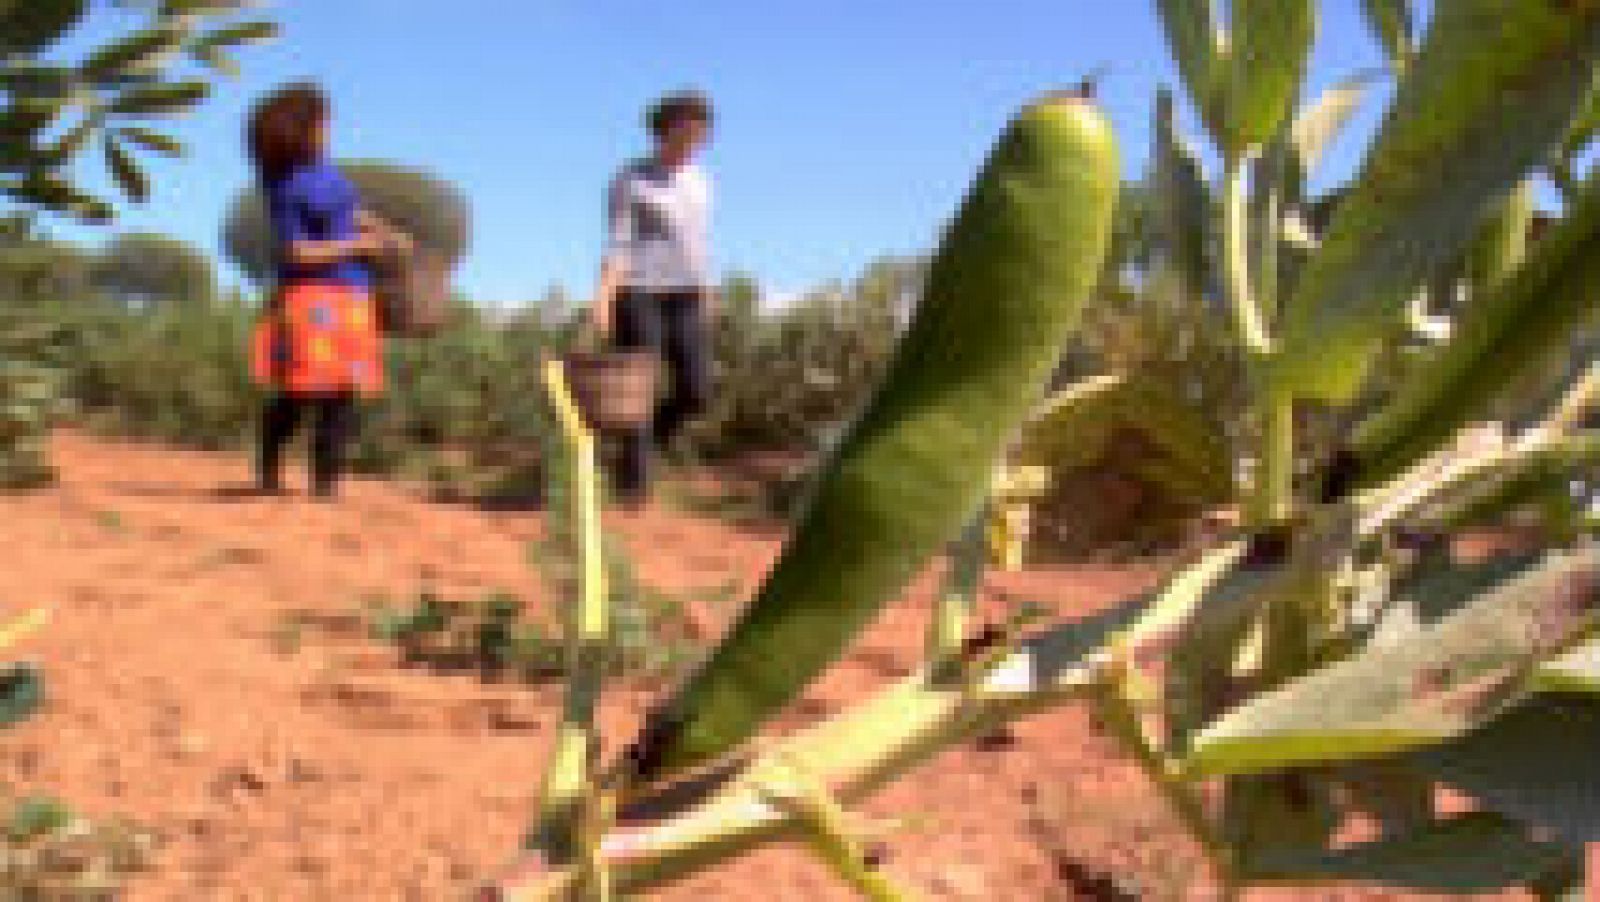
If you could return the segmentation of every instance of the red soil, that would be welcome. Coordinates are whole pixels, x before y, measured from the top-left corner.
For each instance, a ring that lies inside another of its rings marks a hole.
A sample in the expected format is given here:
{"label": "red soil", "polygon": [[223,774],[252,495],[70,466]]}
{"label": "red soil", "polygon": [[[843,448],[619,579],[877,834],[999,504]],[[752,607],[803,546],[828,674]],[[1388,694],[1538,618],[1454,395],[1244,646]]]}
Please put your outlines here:
{"label": "red soil", "polygon": [[[523,829],[557,717],[558,687],[526,689],[406,669],[365,638],[360,604],[376,594],[402,600],[429,586],[453,598],[502,588],[543,604],[548,598],[524,562],[524,545],[539,532],[538,516],[430,504],[392,485],[357,482],[337,505],[226,497],[248,474],[239,460],[68,435],[57,442],[63,483],[50,491],[0,500],[0,613],[45,603],[55,620],[23,650],[44,665],[51,698],[38,718],[0,737],[0,781],[58,796],[91,815],[129,815],[164,838],[156,869],[132,885],[133,900],[447,900],[506,862]],[[1205,899],[1197,858],[1133,768],[1115,755],[1081,711],[1068,709],[1020,725],[1008,742],[952,751],[871,802],[869,814],[912,817],[889,842],[889,870],[928,898],[986,900],[1110,899],[1092,879],[1110,873],[1147,899]],[[616,519],[648,582],[689,590],[759,577],[778,541],[709,521],[655,511]],[[796,848],[771,848],[652,896],[670,900],[845,900],[852,897]],[[922,638],[927,581],[898,604],[802,707],[802,716],[820,717],[913,667]],[[1152,581],[1153,572],[1080,567],[1043,569],[997,579],[998,591],[1070,614],[1085,614]],[[619,736],[648,697],[628,691],[613,696],[606,721]],[[1391,898],[1371,891],[1272,892],[1251,898]]]}

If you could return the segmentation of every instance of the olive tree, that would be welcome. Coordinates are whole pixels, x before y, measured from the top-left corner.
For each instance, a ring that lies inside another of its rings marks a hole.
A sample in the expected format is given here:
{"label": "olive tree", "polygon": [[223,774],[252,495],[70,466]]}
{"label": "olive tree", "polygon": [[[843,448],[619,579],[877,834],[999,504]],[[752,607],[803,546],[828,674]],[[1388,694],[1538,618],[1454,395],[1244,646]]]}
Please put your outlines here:
{"label": "olive tree", "polygon": [[[381,161],[350,161],[339,164],[355,184],[365,208],[413,237],[417,244],[456,262],[464,255],[470,240],[470,207],[459,189],[438,176],[421,169]],[[225,222],[223,232],[225,253],[249,279],[259,284],[269,281],[274,268],[275,254],[270,225],[260,192],[251,188],[234,202]]]}

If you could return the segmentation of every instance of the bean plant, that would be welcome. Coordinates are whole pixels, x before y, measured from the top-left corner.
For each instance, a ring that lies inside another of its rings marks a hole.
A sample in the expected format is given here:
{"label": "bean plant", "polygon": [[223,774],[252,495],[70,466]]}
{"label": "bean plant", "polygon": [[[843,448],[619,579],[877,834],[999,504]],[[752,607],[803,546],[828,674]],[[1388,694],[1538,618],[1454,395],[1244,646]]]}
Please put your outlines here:
{"label": "bean plant", "polygon": [[[1390,66],[1304,97],[1319,8],[1313,0],[1204,0],[1156,2],[1186,93],[1215,152],[1204,156],[1179,137],[1177,96],[1158,98],[1157,147],[1163,298],[1226,316],[1243,364],[1244,413],[1226,430],[1178,417],[1169,432],[1183,460],[1220,446],[1233,463],[1237,517],[1153,590],[1092,616],[1032,632],[1020,621],[977,631],[963,622],[981,574],[973,511],[1017,506],[992,475],[1003,458],[1049,467],[1048,448],[1070,446],[1087,409],[1140,383],[1140,373],[1108,371],[1015,411],[985,389],[1004,361],[987,353],[998,337],[1016,354],[1033,354],[1028,330],[1067,333],[1077,322],[1060,294],[1090,295],[1078,268],[1104,249],[1116,171],[1100,156],[1109,140],[1083,90],[1052,95],[1019,113],[933,257],[922,301],[872,404],[818,470],[810,505],[773,572],[721,643],[610,761],[599,757],[591,684],[577,682],[528,857],[496,890],[505,899],[597,899],[645,891],[777,839],[802,839],[865,899],[911,898],[877,862],[850,804],[942,751],[1019,718],[1070,702],[1087,703],[1205,853],[1216,882],[1231,896],[1255,885],[1355,881],[1451,894],[1523,887],[1548,900],[1582,897],[1582,847],[1600,837],[1592,748],[1600,740],[1599,551],[1586,522],[1552,494],[1594,467],[1597,439],[1588,429],[1600,376],[1578,337],[1592,324],[1600,226],[1600,185],[1578,164],[1596,129],[1600,4],[1562,0],[1437,0],[1421,40],[1405,0],[1364,2]],[[755,737],[940,549],[928,535],[957,540],[925,669],[828,720],[794,734]],[[1353,180],[1319,196],[1310,178],[1331,137],[1377,78],[1394,81],[1394,100]],[[1472,553],[1468,538],[1519,510],[1537,512],[1535,539],[1505,553]],[[1565,194],[1561,212],[1534,240],[1526,185],[1548,174]],[[605,613],[592,584],[575,607],[574,654]],[[1010,391],[1044,390],[1048,374],[1017,368]],[[1526,390],[1534,371],[1566,373],[1555,392]],[[1435,304],[1441,280],[1464,286]]]}

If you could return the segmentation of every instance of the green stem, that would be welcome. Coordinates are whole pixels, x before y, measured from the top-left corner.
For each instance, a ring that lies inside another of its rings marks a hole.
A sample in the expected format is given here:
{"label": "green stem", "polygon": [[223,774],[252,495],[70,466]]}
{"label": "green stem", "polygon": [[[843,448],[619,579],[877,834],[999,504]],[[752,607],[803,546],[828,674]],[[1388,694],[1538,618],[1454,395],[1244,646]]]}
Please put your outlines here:
{"label": "green stem", "polygon": [[787,769],[774,776],[768,786],[770,800],[790,813],[800,823],[806,839],[818,856],[843,881],[869,902],[910,902],[915,896],[896,885],[869,860],[865,844],[857,838],[850,826],[848,814],[821,786],[797,771]]}
{"label": "green stem", "polygon": [[1294,406],[1292,399],[1276,392],[1265,390],[1258,400],[1261,417],[1261,442],[1257,459],[1258,466],[1250,514],[1250,526],[1259,529],[1285,521],[1292,513],[1295,453]]}
{"label": "green stem", "polygon": [[1258,156],[1255,150],[1230,158],[1226,165],[1222,228],[1224,289],[1242,344],[1253,358],[1271,354],[1272,347],[1251,282],[1249,207],[1247,174],[1251,164]]}
{"label": "green stem", "polygon": [[987,556],[986,535],[989,507],[986,503],[951,545],[948,571],[937,595],[928,633],[928,653],[933,673],[946,673],[962,658],[986,565]]}
{"label": "green stem", "polygon": [[600,489],[595,438],[578,415],[559,362],[550,362],[545,373],[547,390],[561,426],[571,472],[571,505],[557,505],[556,516],[570,516],[580,576],[568,610],[566,657],[568,680],[557,744],[542,790],[539,822],[532,840],[556,862],[577,861],[581,872],[577,897],[588,902],[603,902],[611,897],[610,881],[598,846],[607,828],[603,814],[608,802],[594,778],[595,754],[600,742],[596,712],[606,673],[606,648],[610,622],[600,518]]}
{"label": "green stem", "polygon": [[1173,766],[1171,760],[1147,735],[1138,715],[1123,689],[1126,673],[1111,672],[1106,675],[1096,694],[1097,709],[1107,730],[1119,740],[1158,789],[1220,874],[1231,874],[1232,864],[1228,848],[1208,816],[1203,803],[1191,786]]}
{"label": "green stem", "polygon": [[[1257,246],[1253,264],[1249,196],[1247,175],[1259,157],[1259,150],[1253,148],[1242,154],[1232,155],[1226,162],[1222,229],[1224,290],[1258,390],[1257,403],[1261,426],[1261,445],[1257,459],[1257,477],[1249,512],[1250,525],[1258,528],[1282,521],[1291,513],[1294,454],[1293,398],[1268,389],[1267,364],[1273,354],[1272,341],[1262,315],[1262,303],[1274,301],[1270,284],[1259,297],[1251,281],[1257,262],[1263,279],[1276,280],[1276,247]],[[1276,228],[1261,224],[1262,239],[1275,236]],[[1278,216],[1275,200],[1269,197],[1266,216]]]}

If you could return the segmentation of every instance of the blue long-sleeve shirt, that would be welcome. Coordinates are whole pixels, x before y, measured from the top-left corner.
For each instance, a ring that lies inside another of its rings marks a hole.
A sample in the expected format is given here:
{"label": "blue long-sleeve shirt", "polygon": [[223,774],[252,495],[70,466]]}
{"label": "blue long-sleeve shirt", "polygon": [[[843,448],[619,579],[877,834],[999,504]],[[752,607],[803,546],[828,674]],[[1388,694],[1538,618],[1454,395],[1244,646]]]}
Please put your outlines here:
{"label": "blue long-sleeve shirt", "polygon": [[[266,202],[275,239],[282,248],[299,241],[344,241],[358,237],[357,213],[360,208],[360,199],[355,184],[331,162],[320,161],[299,168],[265,185]],[[371,269],[361,260],[349,259],[314,267],[294,266],[282,255],[278,275],[283,282],[328,281],[366,288],[371,284]]]}

